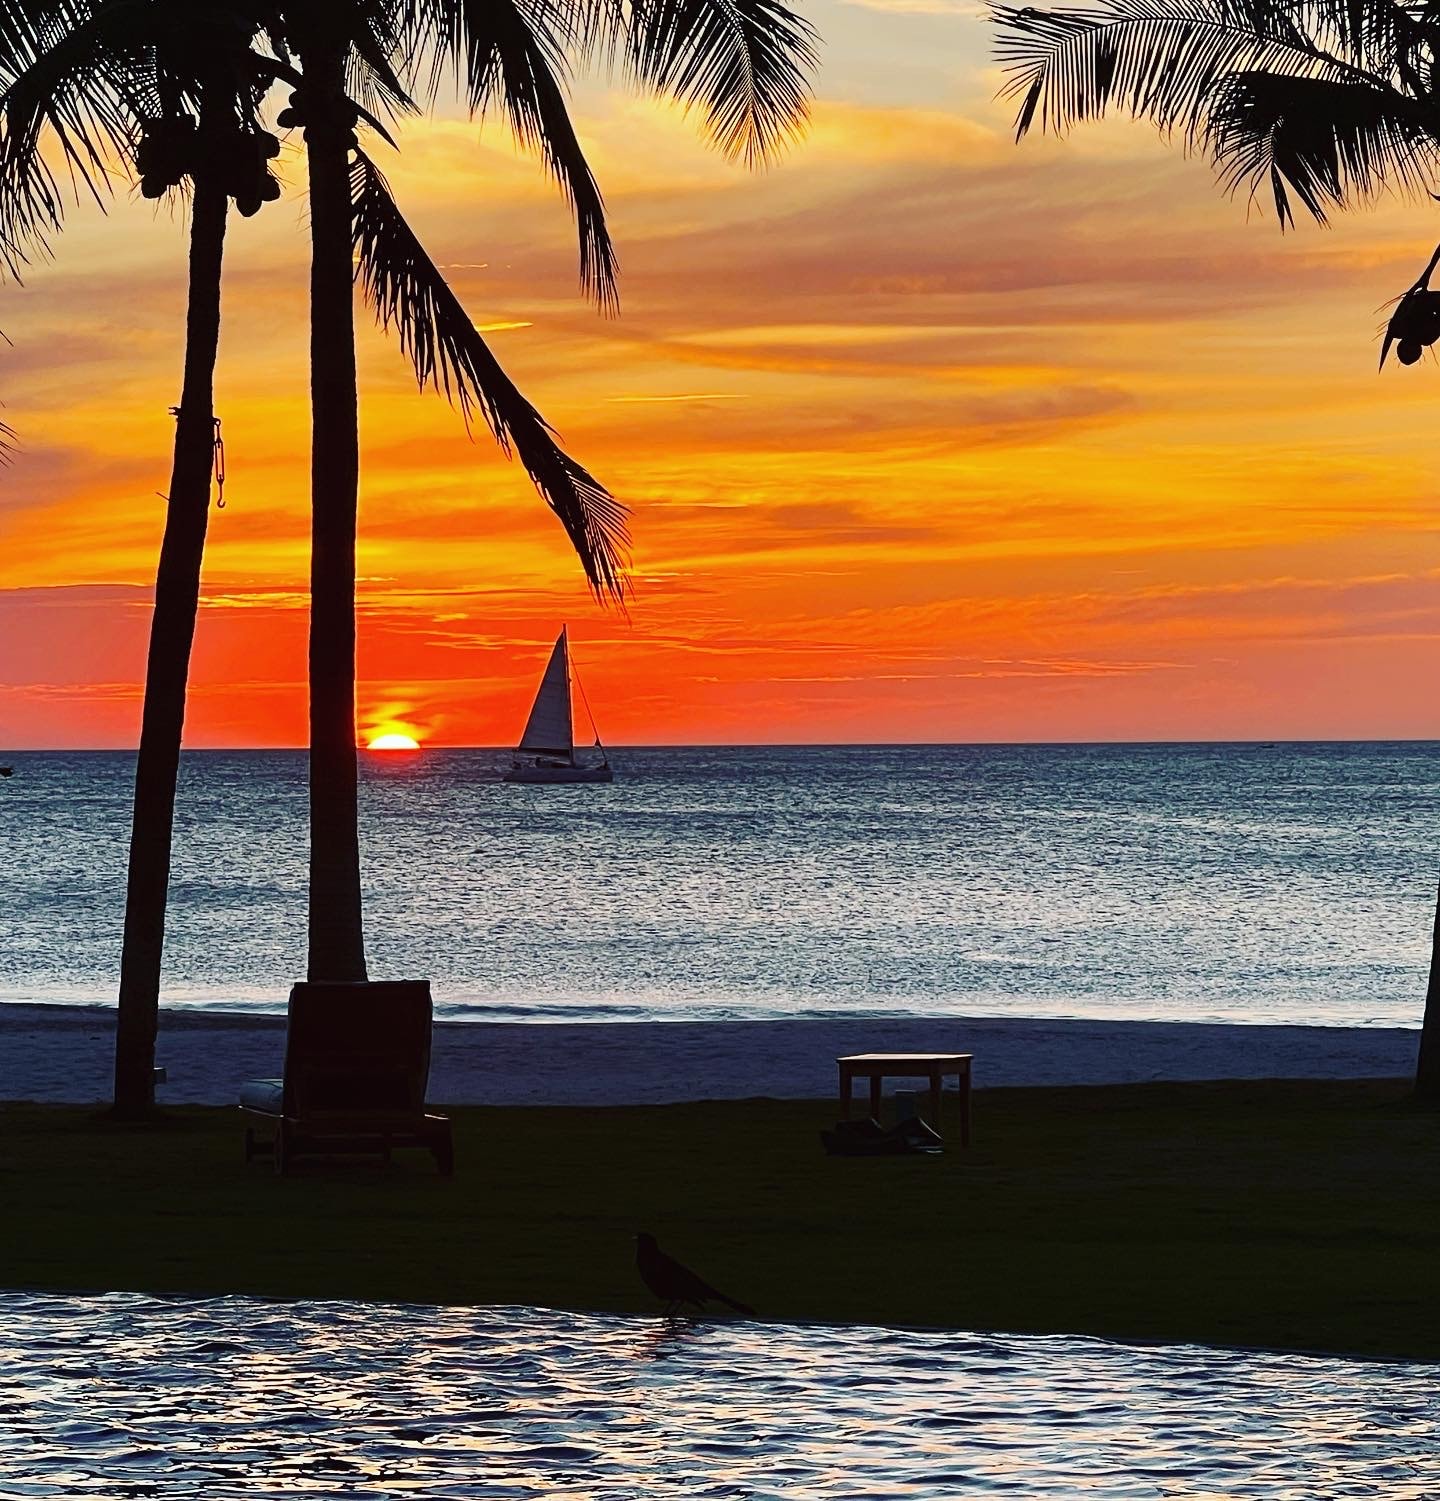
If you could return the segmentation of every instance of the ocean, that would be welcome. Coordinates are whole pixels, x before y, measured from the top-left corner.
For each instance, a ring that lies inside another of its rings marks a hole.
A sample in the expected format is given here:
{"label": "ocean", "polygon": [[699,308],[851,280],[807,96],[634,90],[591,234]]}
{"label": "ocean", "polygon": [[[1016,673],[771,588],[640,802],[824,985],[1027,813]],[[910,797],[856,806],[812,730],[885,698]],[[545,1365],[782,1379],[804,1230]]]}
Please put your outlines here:
{"label": "ocean", "polygon": [[[530,1020],[781,1017],[845,1014],[1004,1015],[1416,1026],[1422,1006],[1440,851],[1440,745],[1431,743],[669,748],[615,749],[613,786],[524,787],[501,782],[508,751],[459,749],[363,756],[361,804],[369,959],[373,978],[430,977],[441,1015]],[[302,752],[189,752],[183,760],[164,992],[166,1003],[278,1011],[305,965],[305,757]],[[0,794],[0,1001],[110,1001],[119,957],[133,755],[14,751]]]}

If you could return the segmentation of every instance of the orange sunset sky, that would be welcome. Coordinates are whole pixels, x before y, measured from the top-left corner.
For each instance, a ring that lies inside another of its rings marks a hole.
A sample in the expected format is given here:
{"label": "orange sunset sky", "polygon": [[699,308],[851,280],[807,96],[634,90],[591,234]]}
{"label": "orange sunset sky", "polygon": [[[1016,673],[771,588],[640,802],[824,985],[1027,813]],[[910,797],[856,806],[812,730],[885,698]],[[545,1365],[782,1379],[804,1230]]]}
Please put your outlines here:
{"label": "orange sunset sky", "polygon": [[[583,462],[633,506],[635,596],[628,620],[592,602],[562,533],[515,466],[434,395],[416,393],[406,362],[362,312],[361,735],[398,723],[434,744],[513,742],[553,635],[567,621],[589,694],[610,742],[1402,737],[1440,734],[1434,434],[1440,424],[1440,371],[1433,360],[1376,375],[1381,305],[1415,279],[1440,232],[1436,206],[1393,204],[1281,236],[1271,210],[1222,197],[1207,166],[1128,123],[1016,146],[977,10],[948,0],[833,0],[803,7],[824,38],[813,128],[779,165],[757,176],[723,161],[679,113],[595,80],[577,80],[574,113],[608,202],[622,267],[622,316],[602,318],[578,294],[569,214],[537,164],[455,111],[405,125],[400,155],[373,147],[404,208],[510,372]],[[135,200],[75,212],[51,262],[0,292],[0,395],[24,448],[0,480],[0,747],[133,745],[181,357],[185,239],[181,212]],[[281,157],[288,195],[250,222],[232,219],[217,401],[229,453],[227,507],[213,515],[187,735],[192,746],[303,744],[308,437],[303,174],[298,136]]]}

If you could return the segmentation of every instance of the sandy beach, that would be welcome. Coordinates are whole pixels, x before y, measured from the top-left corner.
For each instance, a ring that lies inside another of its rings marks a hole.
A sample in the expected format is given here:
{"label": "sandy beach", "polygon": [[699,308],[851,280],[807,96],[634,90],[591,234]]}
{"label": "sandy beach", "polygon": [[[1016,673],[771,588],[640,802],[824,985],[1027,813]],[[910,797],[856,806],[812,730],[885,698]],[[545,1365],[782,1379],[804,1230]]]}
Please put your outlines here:
{"label": "sandy beach", "polygon": [[[435,1027],[430,1099],[446,1104],[643,1104],[761,1097],[796,1099],[825,1097],[836,1089],[835,1057],[857,1051],[965,1051],[975,1054],[975,1086],[1116,1084],[1163,1080],[1402,1077],[1414,1069],[1418,1030],[1127,1021],[862,1017],[794,1020],[529,1024],[439,1021]],[[0,1009],[0,1099],[85,1104],[109,1098],[114,1017],[110,1006],[6,1005]],[[164,1104],[228,1104],[245,1079],[278,1076],[283,1061],[284,1019],[276,1016],[175,1009],[163,1013],[157,1057],[169,1075],[157,1095]]]}

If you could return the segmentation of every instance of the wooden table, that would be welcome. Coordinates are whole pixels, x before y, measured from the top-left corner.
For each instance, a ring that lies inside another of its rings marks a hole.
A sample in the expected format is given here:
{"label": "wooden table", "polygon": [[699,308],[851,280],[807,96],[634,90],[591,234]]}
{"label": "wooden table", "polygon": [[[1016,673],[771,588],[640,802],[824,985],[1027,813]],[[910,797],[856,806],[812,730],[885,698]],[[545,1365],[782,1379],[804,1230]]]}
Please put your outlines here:
{"label": "wooden table", "polygon": [[971,1054],[892,1054],[871,1053],[838,1057],[841,1117],[848,1120],[851,1110],[853,1080],[859,1076],[870,1080],[870,1109],[872,1117],[879,1118],[881,1104],[882,1082],[885,1078],[928,1078],[930,1085],[931,1126],[938,1130],[943,1077],[957,1076],[960,1098],[962,1146],[969,1146],[971,1131]]}

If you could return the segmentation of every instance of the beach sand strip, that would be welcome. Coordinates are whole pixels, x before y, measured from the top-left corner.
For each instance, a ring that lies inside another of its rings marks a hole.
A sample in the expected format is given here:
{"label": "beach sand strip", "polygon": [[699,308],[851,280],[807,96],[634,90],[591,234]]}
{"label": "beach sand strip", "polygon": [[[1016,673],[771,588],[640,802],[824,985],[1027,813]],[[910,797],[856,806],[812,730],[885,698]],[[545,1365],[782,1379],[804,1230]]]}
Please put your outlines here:
{"label": "beach sand strip", "polygon": [[[1072,1019],[835,1017],[764,1020],[544,1023],[437,1021],[429,1099],[455,1105],[613,1105],[752,1098],[809,1099],[836,1093],[836,1056],[853,1052],[973,1052],[976,1088],[1255,1078],[1396,1078],[1413,1073],[1419,1035],[1417,1030]],[[115,1011],[111,1006],[0,1005],[0,1099],[79,1104],[106,1101],[110,1094]],[[229,1104],[245,1079],[279,1076],[283,1061],[285,1021],[274,1015],[175,1008],[163,1012],[157,1058],[169,1075],[157,1093],[161,1104]]]}

